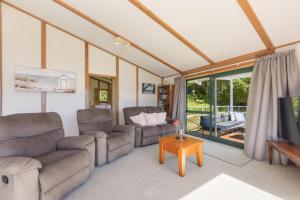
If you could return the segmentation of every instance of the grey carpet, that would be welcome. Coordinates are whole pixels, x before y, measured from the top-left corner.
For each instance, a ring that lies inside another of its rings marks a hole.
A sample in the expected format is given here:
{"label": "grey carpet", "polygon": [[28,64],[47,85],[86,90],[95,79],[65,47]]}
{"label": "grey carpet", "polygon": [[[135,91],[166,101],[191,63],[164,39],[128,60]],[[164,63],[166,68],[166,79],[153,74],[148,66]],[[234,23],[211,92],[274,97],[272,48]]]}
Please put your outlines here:
{"label": "grey carpet", "polygon": [[218,143],[213,141],[201,139],[204,141],[203,148],[203,153],[223,161],[240,167],[245,165],[252,160],[243,153],[245,152],[241,149],[223,144]]}
{"label": "grey carpet", "polygon": [[[299,186],[300,184],[300,168],[289,166],[270,165],[266,162],[252,161],[241,167],[236,166],[210,156],[204,155],[202,168],[197,167],[194,156],[186,163],[186,176],[182,178],[178,176],[177,159],[174,155],[167,154],[165,164],[161,165],[158,162],[158,145],[152,145],[147,147],[137,148],[132,153],[104,166],[97,168],[88,181],[68,195],[64,200],[160,200],[172,200],[181,199],[185,200],[196,199],[206,200],[207,199],[220,199],[225,200],[229,199],[244,200],[252,199],[259,200],[275,200],[279,199],[294,200],[299,200],[300,194]],[[225,153],[228,146],[222,145]]]}

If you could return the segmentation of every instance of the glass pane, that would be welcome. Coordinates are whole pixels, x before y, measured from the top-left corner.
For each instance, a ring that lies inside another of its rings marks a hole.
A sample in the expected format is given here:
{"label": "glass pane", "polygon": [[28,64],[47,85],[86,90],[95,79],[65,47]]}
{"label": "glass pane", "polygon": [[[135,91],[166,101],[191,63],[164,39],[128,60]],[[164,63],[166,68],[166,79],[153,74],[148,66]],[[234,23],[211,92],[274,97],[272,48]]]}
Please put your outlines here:
{"label": "glass pane", "polygon": [[190,111],[196,111],[209,112],[210,110],[209,98],[209,94],[210,80],[208,79],[198,79],[194,80],[191,80],[187,82],[187,110]]}
{"label": "glass pane", "polygon": [[216,112],[214,118],[214,126],[211,128],[215,131],[215,136],[229,141],[244,144],[245,121],[247,102],[250,84],[250,77],[251,73],[245,73],[243,74],[238,74],[227,76],[219,77],[216,79],[216,83],[215,87],[216,93],[215,92],[216,98]]}

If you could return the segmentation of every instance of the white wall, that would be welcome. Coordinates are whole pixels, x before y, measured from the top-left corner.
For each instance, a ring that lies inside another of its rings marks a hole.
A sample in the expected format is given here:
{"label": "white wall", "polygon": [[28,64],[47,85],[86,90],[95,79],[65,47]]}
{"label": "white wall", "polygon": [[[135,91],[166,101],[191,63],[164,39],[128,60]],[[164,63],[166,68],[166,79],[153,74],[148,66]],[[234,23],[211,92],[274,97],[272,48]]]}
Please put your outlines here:
{"label": "white wall", "polygon": [[93,46],[89,45],[89,73],[102,75],[111,76],[116,76],[116,57],[101,50]]}
{"label": "white wall", "polygon": [[[41,92],[15,92],[14,85],[15,65],[23,65],[41,68],[41,22],[34,18],[10,7],[2,3],[3,15],[3,73],[2,77],[3,89],[2,101],[3,115],[25,112],[41,112]],[[47,93],[46,98],[46,112],[53,111],[59,113],[62,118],[66,136],[78,135],[78,129],[76,115],[76,111],[85,107],[85,47],[84,42],[50,26],[46,26],[46,67],[49,69],[56,69],[66,71],[72,71],[76,73],[76,93]],[[136,106],[137,94],[136,88],[137,84],[136,66],[130,64],[120,59],[119,68],[119,118],[121,123],[124,123],[123,114],[123,107]],[[116,76],[116,57],[94,47],[89,45],[89,73],[111,76]],[[141,94],[142,83],[153,83],[157,85],[161,84],[161,78],[160,78],[140,69],[139,72],[139,105],[157,105],[157,95]]]}
{"label": "white wall", "polygon": [[19,65],[35,67],[41,67],[41,22],[10,7],[2,3],[3,19],[3,73],[2,77],[3,89],[3,115],[24,112],[37,112],[41,111],[41,97],[40,93],[26,92],[16,92],[14,86],[15,70],[15,66]]}
{"label": "white wall", "polygon": [[57,69],[67,71],[71,71],[76,73],[76,93],[47,93],[47,111],[54,111],[59,113],[63,121],[64,126],[65,130],[66,136],[71,136],[78,135],[78,128],[76,116],[76,111],[85,107],[85,47],[83,42],[63,32],[51,27],[47,26],[46,39],[47,64],[46,65],[48,69]]}
{"label": "white wall", "polygon": [[136,67],[120,59],[119,64],[119,122],[120,124],[124,124],[124,120],[123,109],[125,107],[129,107],[136,106],[136,83],[137,79],[136,74]]}
{"label": "white wall", "polygon": [[171,76],[167,78],[164,78],[163,80],[163,84],[166,85],[173,85],[174,83],[175,78],[181,75],[173,75],[175,76]]}
{"label": "white wall", "polygon": [[[139,106],[157,106],[157,96],[158,86],[160,86],[162,81],[161,82],[161,78],[154,75],[141,69],[139,69]],[[150,83],[155,84],[156,87],[155,94],[142,94],[142,83]]]}

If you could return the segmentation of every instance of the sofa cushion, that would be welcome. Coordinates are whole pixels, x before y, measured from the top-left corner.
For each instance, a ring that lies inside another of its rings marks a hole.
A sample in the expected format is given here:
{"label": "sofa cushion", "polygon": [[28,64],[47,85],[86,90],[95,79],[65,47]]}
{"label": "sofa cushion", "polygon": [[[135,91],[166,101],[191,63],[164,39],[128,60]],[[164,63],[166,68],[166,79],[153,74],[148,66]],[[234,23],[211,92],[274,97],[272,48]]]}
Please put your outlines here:
{"label": "sofa cushion", "polygon": [[122,132],[113,132],[108,134],[107,143],[107,147],[108,151],[110,151],[120,147],[126,144],[130,143],[130,134]]}
{"label": "sofa cushion", "polygon": [[222,122],[229,121],[230,121],[230,114],[228,113],[223,113],[221,114]]}
{"label": "sofa cushion", "polygon": [[78,125],[80,133],[90,131],[98,131],[111,132],[116,124],[113,111],[110,109],[93,108],[89,109],[82,109],[77,111],[77,117]]}
{"label": "sofa cushion", "polygon": [[156,126],[158,124],[157,120],[156,113],[144,113],[144,116],[146,120],[147,124],[147,126]]}
{"label": "sofa cushion", "polygon": [[166,122],[166,117],[167,113],[165,112],[158,112],[160,113],[155,113],[156,115],[157,123],[160,124],[165,124]]}
{"label": "sofa cushion", "polygon": [[150,106],[146,107],[147,111],[147,113],[155,113],[164,112],[164,109],[161,107]]}
{"label": "sofa cushion", "polygon": [[51,112],[46,113],[28,113],[14,114],[0,117],[0,140],[6,140],[20,138],[29,137],[41,134],[55,130],[62,129],[63,127],[62,122],[60,117],[57,113]]}
{"label": "sofa cushion", "polygon": [[245,118],[243,113],[237,112],[234,113],[236,121],[240,121],[245,122]]}
{"label": "sofa cushion", "polygon": [[144,126],[146,127],[142,127],[142,136],[144,137],[159,136],[161,131],[161,129],[159,127],[155,126]]}
{"label": "sofa cushion", "polygon": [[141,126],[145,126],[147,125],[147,121],[146,120],[143,112],[139,114],[134,116],[129,117],[132,122]]}
{"label": "sofa cushion", "polygon": [[130,117],[138,115],[143,112],[146,113],[147,113],[147,109],[146,108],[148,107],[126,107],[128,108],[124,108],[123,110],[125,122],[125,124],[133,125],[134,124],[130,118]]}
{"label": "sofa cushion", "polygon": [[48,191],[60,183],[61,183],[70,177],[74,175],[79,171],[89,165],[90,158],[88,152],[84,150],[57,150],[36,158],[38,160],[42,163],[42,168],[39,175],[40,187],[42,194]]}
{"label": "sofa cushion", "polygon": [[161,133],[162,135],[167,134],[174,133],[175,135],[176,129],[172,124],[161,124],[156,126],[159,127],[161,129]]}
{"label": "sofa cushion", "polygon": [[220,131],[225,131],[239,126],[243,126],[244,124],[244,122],[238,121],[225,121],[227,122],[223,122],[217,123],[217,130]]}
{"label": "sofa cushion", "polygon": [[8,140],[0,140],[0,156],[14,156],[33,157],[37,157],[39,156],[50,152],[56,150],[56,145],[58,141],[62,139],[64,135],[64,130],[62,129],[58,129],[60,130],[56,130],[33,136]]}

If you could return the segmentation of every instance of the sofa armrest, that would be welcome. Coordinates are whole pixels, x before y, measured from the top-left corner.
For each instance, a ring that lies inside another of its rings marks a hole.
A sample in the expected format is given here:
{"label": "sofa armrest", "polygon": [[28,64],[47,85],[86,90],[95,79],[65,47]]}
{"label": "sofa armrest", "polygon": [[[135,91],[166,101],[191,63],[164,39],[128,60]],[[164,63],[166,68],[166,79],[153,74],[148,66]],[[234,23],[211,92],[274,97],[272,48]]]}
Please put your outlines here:
{"label": "sofa armrest", "polygon": [[42,164],[37,160],[32,158],[26,157],[1,157],[0,160],[0,175],[5,175],[7,176],[14,175],[27,172],[28,171],[36,169],[40,169],[42,168]]}
{"label": "sofa armrest", "polygon": [[94,137],[86,135],[80,135],[82,136],[78,136],[66,137],[64,138],[59,141],[58,141],[57,145],[57,149],[70,150],[86,150],[89,144],[94,142]]}
{"label": "sofa armrest", "polygon": [[86,135],[91,136],[94,138],[95,142],[95,162],[97,166],[99,166],[106,163],[107,161],[107,137],[108,137],[107,133],[106,133],[102,131],[87,131],[79,133],[82,135]]}
{"label": "sofa armrest", "polygon": [[106,133],[102,131],[84,131],[86,132],[81,132],[82,135],[85,135],[92,136],[96,138],[107,138],[108,137],[107,133]]}
{"label": "sofa armrest", "polygon": [[128,132],[129,133],[135,130],[135,126],[133,125],[118,125],[114,127],[113,131],[116,132],[114,131],[123,132]]}

